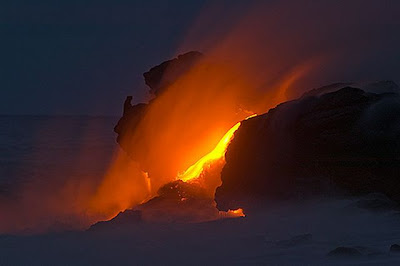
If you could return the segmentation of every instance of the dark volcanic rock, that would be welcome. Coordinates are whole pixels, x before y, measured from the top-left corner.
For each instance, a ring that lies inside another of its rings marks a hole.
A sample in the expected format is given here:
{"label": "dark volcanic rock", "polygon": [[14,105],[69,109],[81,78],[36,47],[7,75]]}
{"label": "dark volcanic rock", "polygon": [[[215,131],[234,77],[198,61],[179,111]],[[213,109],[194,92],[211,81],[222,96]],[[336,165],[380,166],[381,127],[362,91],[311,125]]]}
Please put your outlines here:
{"label": "dark volcanic rock", "polygon": [[392,244],[394,245],[391,245],[390,249],[390,253],[393,253],[400,254],[400,245],[396,244]]}
{"label": "dark volcanic rock", "polygon": [[[131,136],[134,132],[137,126],[140,122],[145,113],[146,110],[148,106],[148,104],[141,103],[130,107],[125,106],[124,110],[124,114],[120,119],[114,129],[114,131],[118,134],[117,141],[121,146],[123,149],[125,146],[123,140],[127,137]],[[127,149],[124,150],[128,151]]]}
{"label": "dark volcanic rock", "polygon": [[355,248],[347,247],[339,247],[331,251],[327,254],[328,257],[347,258],[356,258],[362,256],[362,253]]}
{"label": "dark volcanic rock", "polygon": [[180,180],[178,180],[166,184],[159,189],[158,192],[159,197],[167,198],[182,201],[182,199],[188,200],[189,199],[208,199],[212,200],[207,193],[204,188],[201,187],[201,186],[194,183],[193,184],[184,182]]}
{"label": "dark volcanic rock", "polygon": [[382,211],[393,210],[397,210],[399,209],[399,205],[384,195],[379,193],[373,193],[360,198],[356,203],[356,206],[363,209],[367,209],[373,211]]}
{"label": "dark volcanic rock", "polygon": [[349,86],[351,86],[354,84],[352,83],[333,83],[333,84],[310,90],[303,94],[302,98],[312,96],[320,96],[324,94],[336,91],[339,89]]}
{"label": "dark volcanic rock", "polygon": [[398,85],[392,81],[378,81],[380,82],[368,83],[364,84],[346,83],[336,83],[325,86],[319,88],[313,89],[303,94],[302,98],[312,96],[320,96],[327,93],[334,92],[342,88],[350,86],[359,88],[365,91],[365,92],[376,93],[400,93],[400,89]]}
{"label": "dark volcanic rock", "polygon": [[221,173],[222,185],[217,189],[216,200],[219,208],[224,210],[246,207],[246,202],[260,198],[284,198],[331,193],[337,193],[336,189],[354,195],[379,192],[398,202],[400,201],[400,98],[398,93],[370,93],[357,88],[345,87],[336,91],[320,94],[317,90],[296,100],[283,103],[272,109],[268,113],[244,121],[229,146],[226,155],[226,164]]}
{"label": "dark volcanic rock", "polygon": [[[195,63],[203,57],[201,53],[196,51],[193,51],[180,55],[176,58],[166,61],[159,65],[152,68],[147,72],[144,73],[145,83],[151,88],[150,92],[157,96],[161,94],[164,90],[167,87],[173,83],[181,76],[191,69]],[[117,141],[121,147],[126,152],[134,159],[138,159],[134,150],[129,148],[129,141],[138,125],[144,116],[148,108],[148,106],[152,104],[152,100],[148,104],[140,103],[132,106],[131,103],[132,97],[128,96],[125,102],[123,115],[118,122],[114,129],[114,131],[118,134]]]}
{"label": "dark volcanic rock", "polygon": [[144,221],[155,222],[177,222],[184,223],[199,222],[215,220],[219,217],[219,211],[215,206],[213,198],[199,185],[186,183],[180,180],[176,180],[165,185],[158,190],[158,196],[136,207],[136,208],[142,212],[142,217]]}
{"label": "dark volcanic rock", "polygon": [[168,183],[160,188],[157,196],[144,203],[137,206],[133,209],[129,209],[121,212],[111,220],[98,222],[90,227],[88,231],[97,231],[109,228],[115,228],[127,225],[133,225],[142,222],[193,222],[214,220],[218,217],[219,213],[210,197],[203,188],[195,184],[189,184],[180,180]]}
{"label": "dark volcanic rock", "polygon": [[[214,200],[204,188],[197,184],[193,183],[191,184],[178,180],[166,184],[158,190],[158,195],[147,201],[141,204],[137,205],[134,209],[121,212],[111,220],[99,222],[91,226],[89,231],[97,231],[124,226],[134,225],[140,222],[147,223],[184,223],[203,222],[216,220],[220,218],[225,218],[216,207]],[[230,218],[228,215],[226,218]]]}
{"label": "dark volcanic rock", "polygon": [[112,227],[116,227],[126,225],[134,224],[142,221],[141,215],[142,217],[141,211],[137,210],[126,210],[122,212],[121,212],[115,217],[112,219],[108,221],[102,221],[98,222],[91,226],[88,230],[91,231],[96,231],[109,228]]}
{"label": "dark volcanic rock", "polygon": [[184,74],[191,69],[191,67],[203,56],[200,52],[192,51],[187,53],[180,55],[176,58],[164,62],[159,65],[152,68],[147,72],[144,73],[145,83],[151,88],[151,92],[158,95],[167,87],[173,83]]}

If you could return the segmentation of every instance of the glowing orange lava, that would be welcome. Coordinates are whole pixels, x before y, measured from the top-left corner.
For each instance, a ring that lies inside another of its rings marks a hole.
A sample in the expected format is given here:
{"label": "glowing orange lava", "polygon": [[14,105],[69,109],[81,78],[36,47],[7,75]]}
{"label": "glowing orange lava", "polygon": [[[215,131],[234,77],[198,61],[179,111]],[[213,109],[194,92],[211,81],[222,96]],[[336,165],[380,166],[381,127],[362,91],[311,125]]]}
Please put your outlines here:
{"label": "glowing orange lava", "polygon": [[178,178],[185,182],[195,179],[200,176],[204,169],[217,160],[221,158],[225,155],[226,149],[233,136],[234,132],[240,127],[241,122],[238,122],[227,132],[212,151],[204,156],[200,159],[194,164],[189,167],[183,174],[178,174]]}
{"label": "glowing orange lava", "polygon": [[151,195],[152,190],[151,181],[147,172],[143,172],[144,178],[145,176],[146,184],[149,195]]}
{"label": "glowing orange lava", "polygon": [[220,216],[224,218],[233,217],[245,217],[246,215],[245,216],[243,209],[241,208],[239,208],[235,210],[228,210],[227,212],[221,211],[219,212]]}
{"label": "glowing orange lava", "polygon": [[[194,164],[189,167],[184,173],[178,175],[177,179],[179,179],[185,182],[198,178],[205,168],[210,166],[214,162],[224,157],[227,147],[232,139],[235,132],[241,124],[241,122],[238,122],[232,127],[225,134],[212,151],[201,158]],[[256,116],[256,113],[246,118],[247,119]]]}

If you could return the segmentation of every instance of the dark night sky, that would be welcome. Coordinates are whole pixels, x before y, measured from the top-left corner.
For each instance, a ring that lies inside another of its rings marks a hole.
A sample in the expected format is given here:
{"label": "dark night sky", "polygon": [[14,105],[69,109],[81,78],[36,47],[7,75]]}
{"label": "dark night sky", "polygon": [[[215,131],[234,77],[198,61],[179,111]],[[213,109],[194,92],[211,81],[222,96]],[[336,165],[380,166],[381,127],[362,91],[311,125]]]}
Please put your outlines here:
{"label": "dark night sky", "polygon": [[0,113],[7,114],[119,114],[125,95],[134,93],[139,98],[144,96],[145,91],[143,87],[142,74],[150,67],[174,55],[176,47],[189,24],[201,7],[204,1],[180,1],[180,3],[170,4],[166,1],[53,1],[39,0],[24,3],[20,1],[9,1],[0,5],[1,58],[0,69],[0,85],[1,89],[0,106]]}
{"label": "dark night sky", "polygon": [[[67,0],[7,1],[1,0],[0,5],[0,31],[1,35],[0,52],[0,86],[1,90],[0,103],[0,114],[64,114],[119,115],[125,95],[133,94],[138,102],[145,99],[146,91],[142,78],[142,73],[157,64],[176,55],[178,48],[198,16],[210,3],[204,0],[176,1],[157,0],[153,1],[79,1]],[[398,3],[390,5],[385,1],[375,1],[375,5],[363,6],[359,0],[360,5],[359,12],[366,22],[362,25],[366,31],[371,28],[375,32],[374,39],[384,48],[371,56],[372,60],[364,60],[366,65],[374,65],[374,69],[381,69],[381,76],[377,75],[373,78],[390,78],[398,81],[400,54],[397,48],[400,43],[399,19],[387,19],[385,14],[389,9],[392,13],[387,16],[399,15]],[[373,22],[368,23],[368,16],[374,17]],[[358,13],[351,13],[352,17],[357,19]],[[378,23],[381,16],[384,23]],[[242,0],[242,5],[249,2]],[[339,6],[339,10],[347,8]]]}

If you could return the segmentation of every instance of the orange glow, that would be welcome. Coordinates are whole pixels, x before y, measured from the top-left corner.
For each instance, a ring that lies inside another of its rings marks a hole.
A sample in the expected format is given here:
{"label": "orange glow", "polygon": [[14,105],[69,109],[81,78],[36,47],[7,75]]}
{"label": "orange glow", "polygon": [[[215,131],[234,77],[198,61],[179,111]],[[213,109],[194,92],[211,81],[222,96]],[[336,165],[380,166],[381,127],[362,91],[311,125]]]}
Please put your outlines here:
{"label": "orange glow", "polygon": [[149,177],[147,172],[145,172],[143,173],[146,181],[147,189],[150,196],[152,189],[151,185],[151,181]]}
{"label": "orange glow", "polygon": [[[297,9],[279,5],[271,9],[257,6],[241,11],[237,17],[233,12],[224,23],[219,23],[221,11],[229,16],[229,10],[224,9],[215,11],[206,9],[190,29],[175,55],[192,50],[199,50],[206,55],[151,102],[135,128],[123,142],[138,156],[133,159],[120,149],[102,179],[89,178],[69,181],[68,185],[53,183],[44,185],[40,182],[22,191],[23,196],[18,205],[14,203],[6,204],[0,200],[0,232],[26,228],[33,224],[44,228],[43,220],[51,214],[58,219],[68,221],[73,217],[79,222],[73,222],[83,228],[97,221],[112,218],[119,212],[136,206],[157,195],[159,188],[176,179],[199,182],[211,197],[215,194],[215,189],[220,183],[220,171],[224,164],[224,153],[241,121],[251,113],[263,113],[285,100],[290,100],[299,93],[305,78],[312,74],[317,77],[326,69],[317,67],[322,61],[320,57],[325,55],[325,51],[314,51],[312,44],[317,43],[314,39],[308,43],[311,50],[306,52],[302,43],[306,44],[304,36],[297,28],[282,27],[287,21],[281,18],[283,14],[294,15],[287,11]],[[99,163],[85,159],[75,164],[78,169],[89,163]],[[242,209],[225,212],[225,215],[244,215]],[[82,147],[82,158],[91,158],[90,153]],[[215,16],[216,21],[211,28],[209,15]],[[200,180],[198,176],[205,176],[206,172],[208,180]],[[88,136],[87,143],[92,143],[93,136]],[[162,62],[161,57],[159,61],[152,62],[152,66]],[[33,201],[35,208],[27,208]],[[318,34],[309,34],[305,36],[318,36]],[[168,81],[168,70],[164,77]],[[311,25],[315,24],[315,20],[311,19]],[[20,217],[21,213],[27,216]],[[216,217],[218,212],[215,207]]]}
{"label": "orange glow", "polygon": [[[198,178],[206,167],[210,167],[212,163],[224,157],[227,148],[234,135],[234,134],[241,124],[241,122],[237,122],[233,127],[231,127],[228,131],[222,138],[211,152],[207,154],[200,159],[194,164],[189,167],[183,174],[178,174],[177,178],[185,182]],[[256,113],[246,118],[247,119],[256,116]]]}
{"label": "orange glow", "polygon": [[234,133],[239,127],[241,123],[238,122],[227,132],[212,151],[204,156],[186,170],[183,174],[179,174],[177,178],[185,182],[192,180],[200,176],[203,171],[205,167],[209,167],[211,163],[223,157],[225,153],[227,147],[232,138]]}
{"label": "orange glow", "polygon": [[228,218],[241,217],[245,217],[246,215],[245,216],[244,212],[242,208],[239,208],[235,210],[228,210],[227,212],[221,211],[219,213],[222,218]]}

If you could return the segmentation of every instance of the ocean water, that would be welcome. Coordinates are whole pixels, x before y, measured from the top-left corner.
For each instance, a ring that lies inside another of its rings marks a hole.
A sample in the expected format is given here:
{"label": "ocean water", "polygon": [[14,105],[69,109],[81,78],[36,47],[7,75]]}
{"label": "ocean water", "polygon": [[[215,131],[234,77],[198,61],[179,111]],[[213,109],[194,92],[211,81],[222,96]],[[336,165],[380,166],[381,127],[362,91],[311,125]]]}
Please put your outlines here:
{"label": "ocean water", "polygon": [[18,197],[18,192],[21,187],[33,182],[46,182],[50,181],[62,183],[72,179],[88,178],[100,180],[108,166],[117,145],[115,140],[116,136],[112,129],[118,120],[118,117],[65,116],[32,116],[0,115],[0,199]]}

